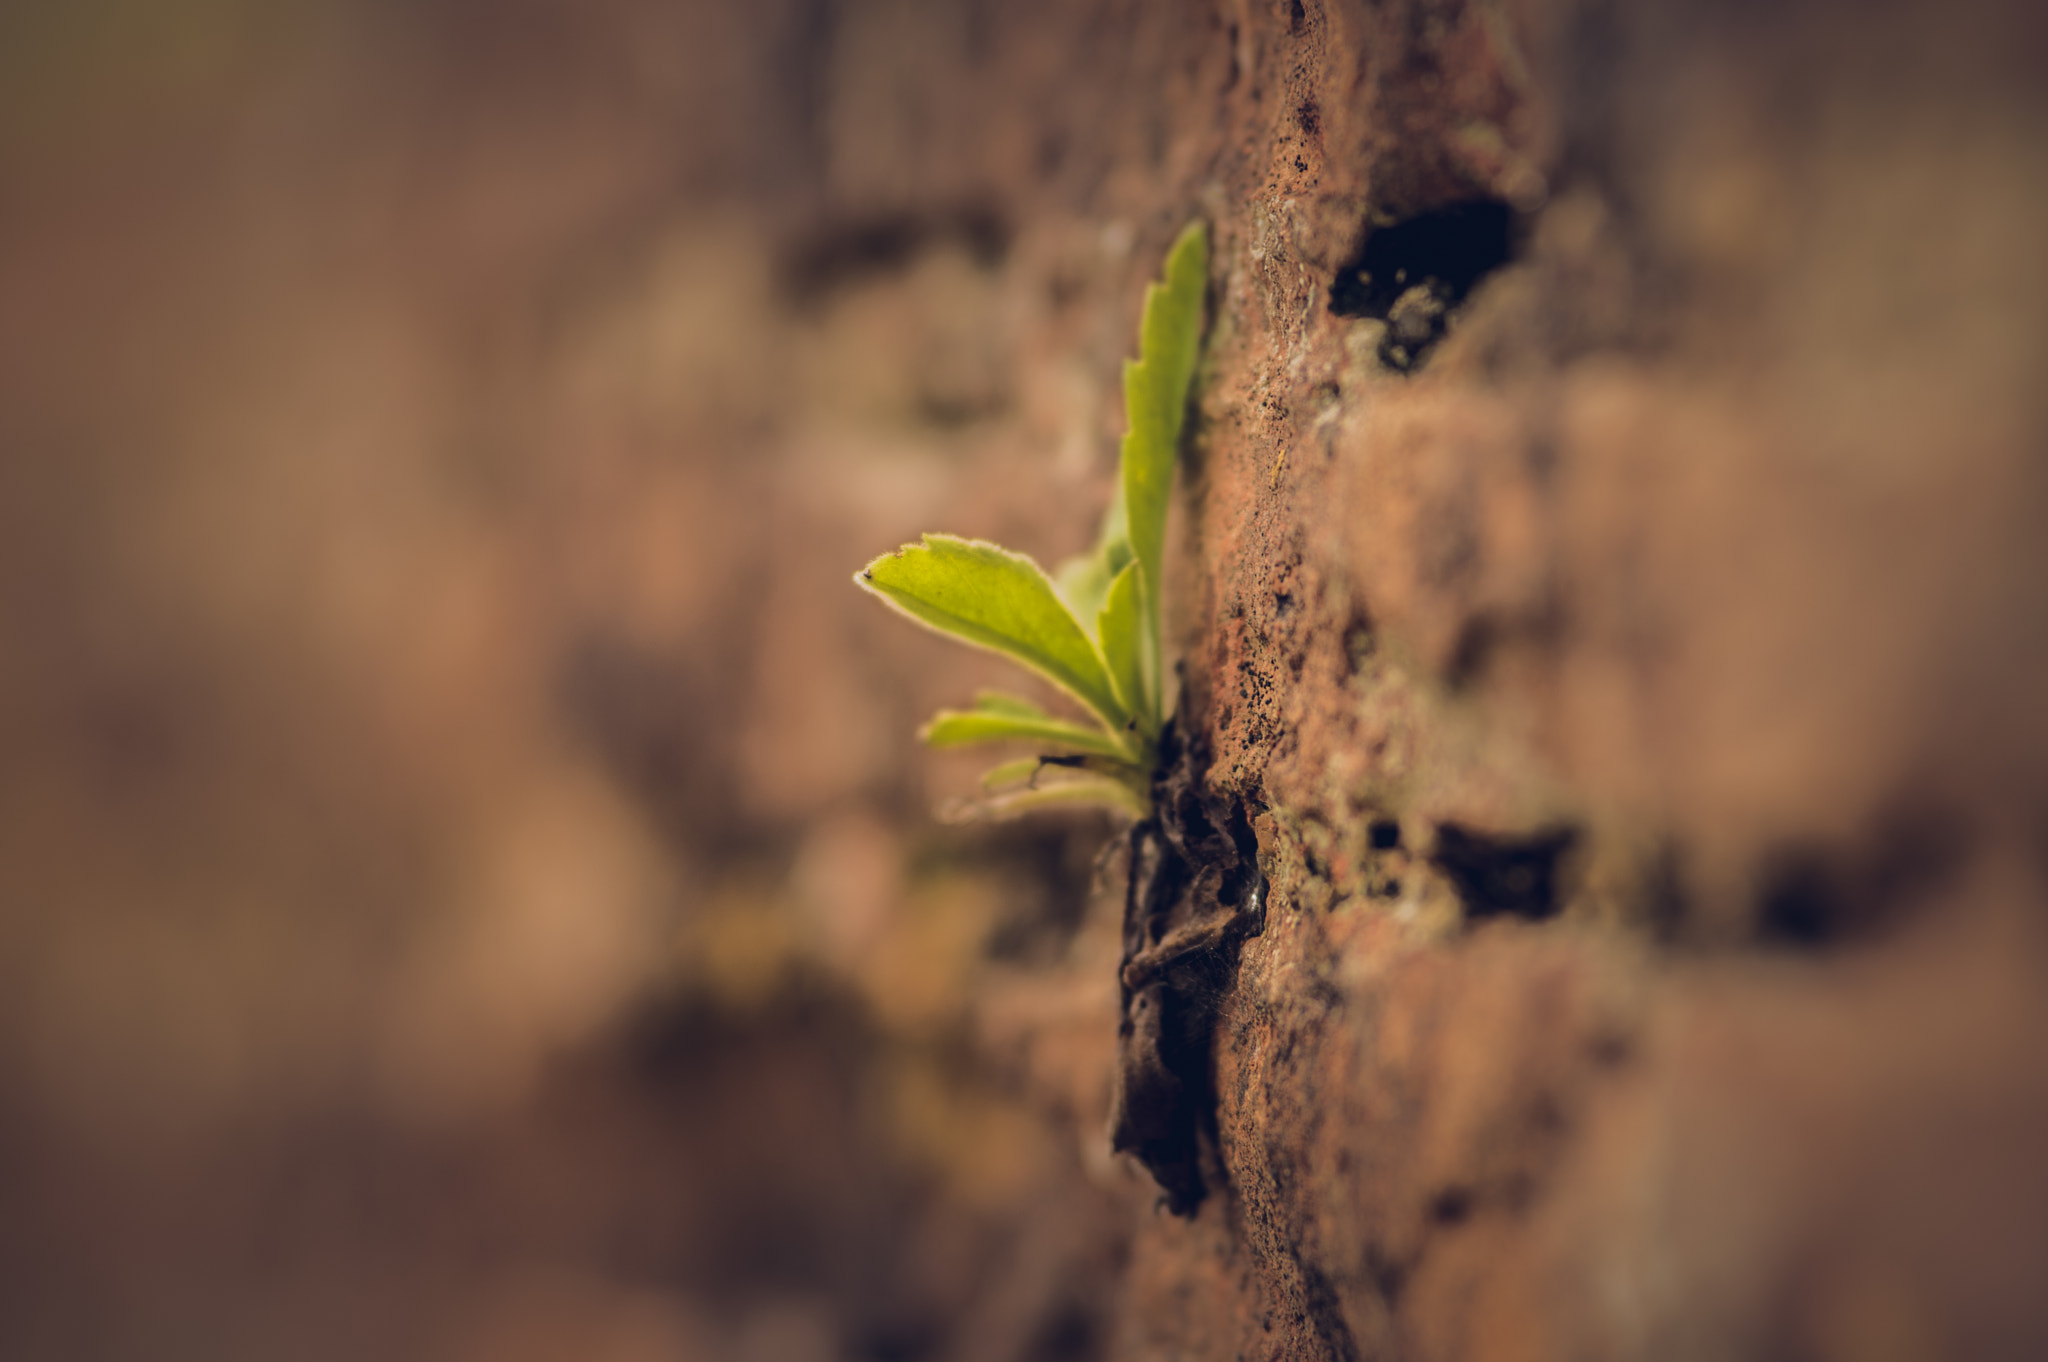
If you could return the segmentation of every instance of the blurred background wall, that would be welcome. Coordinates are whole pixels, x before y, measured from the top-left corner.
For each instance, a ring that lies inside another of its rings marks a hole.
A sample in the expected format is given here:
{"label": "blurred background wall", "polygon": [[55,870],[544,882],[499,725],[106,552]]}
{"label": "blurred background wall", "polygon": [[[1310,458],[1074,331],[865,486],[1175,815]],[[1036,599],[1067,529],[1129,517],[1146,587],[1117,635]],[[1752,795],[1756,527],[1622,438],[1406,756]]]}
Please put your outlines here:
{"label": "blurred background wall", "polygon": [[[988,18],[970,5],[136,2],[10,4],[0,18],[0,1213],[0,1353],[12,1358],[894,1357],[1085,1352],[1103,1308],[1117,1170],[1018,1084],[968,1032],[966,999],[1067,950],[1085,909],[1101,826],[960,832],[929,816],[966,782],[920,759],[909,736],[926,710],[1000,674],[863,608],[847,578],[860,561],[938,521],[1052,553],[1078,548],[1109,485],[1117,424],[1107,398],[1149,260],[1103,205],[1128,66],[1153,45],[1127,14],[1010,27],[1038,46],[994,52]],[[1078,1021],[1073,1098],[1098,1123],[1113,963],[1080,999],[1022,997]],[[1020,250],[1064,271],[1065,306],[999,271]],[[1044,120],[1030,92],[1057,72],[1067,105]],[[1096,208],[1024,219],[1029,195]]]}

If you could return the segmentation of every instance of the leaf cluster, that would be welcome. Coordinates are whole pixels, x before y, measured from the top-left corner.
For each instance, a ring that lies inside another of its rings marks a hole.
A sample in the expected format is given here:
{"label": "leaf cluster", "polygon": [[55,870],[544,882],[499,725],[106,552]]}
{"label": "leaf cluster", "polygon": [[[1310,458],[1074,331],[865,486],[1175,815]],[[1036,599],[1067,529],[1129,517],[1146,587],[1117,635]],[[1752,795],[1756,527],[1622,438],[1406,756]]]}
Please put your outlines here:
{"label": "leaf cluster", "polygon": [[1094,548],[1049,574],[1029,557],[986,542],[933,533],[871,562],[854,577],[857,584],[926,627],[1010,658],[1053,684],[1085,710],[1086,721],[1058,717],[1021,698],[1001,692],[980,692],[972,709],[939,711],[921,732],[935,748],[1022,739],[1046,749],[1041,756],[998,765],[983,780],[993,806],[1006,812],[1057,803],[1101,803],[1142,817],[1149,811],[1151,782],[1165,719],[1160,604],[1167,505],[1200,339],[1207,266],[1207,236],[1199,222],[1184,229],[1169,253],[1161,279],[1147,286],[1138,357],[1123,368],[1128,428],[1121,444],[1119,485]]}

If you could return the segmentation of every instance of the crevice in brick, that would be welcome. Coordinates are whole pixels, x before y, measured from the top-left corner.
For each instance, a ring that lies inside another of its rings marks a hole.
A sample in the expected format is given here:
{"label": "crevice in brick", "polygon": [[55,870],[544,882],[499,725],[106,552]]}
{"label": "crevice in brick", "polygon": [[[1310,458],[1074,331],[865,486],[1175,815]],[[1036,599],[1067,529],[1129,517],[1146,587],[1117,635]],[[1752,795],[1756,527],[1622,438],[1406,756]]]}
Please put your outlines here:
{"label": "crevice in brick", "polygon": [[1372,318],[1388,323],[1377,352],[1382,363],[1402,373],[1418,369],[1447,331],[1450,316],[1483,277],[1515,258],[1521,232],[1518,218],[1507,202],[1486,198],[1430,210],[1369,231],[1356,255],[1338,270],[1330,288],[1330,311],[1338,316]]}
{"label": "crevice in brick", "polygon": [[1579,839],[1575,828],[1555,828],[1523,836],[1483,834],[1450,822],[1439,826],[1430,860],[1449,877],[1462,899],[1468,919],[1477,920],[1506,915],[1539,922],[1555,915],[1560,906],[1558,866],[1562,857]]}

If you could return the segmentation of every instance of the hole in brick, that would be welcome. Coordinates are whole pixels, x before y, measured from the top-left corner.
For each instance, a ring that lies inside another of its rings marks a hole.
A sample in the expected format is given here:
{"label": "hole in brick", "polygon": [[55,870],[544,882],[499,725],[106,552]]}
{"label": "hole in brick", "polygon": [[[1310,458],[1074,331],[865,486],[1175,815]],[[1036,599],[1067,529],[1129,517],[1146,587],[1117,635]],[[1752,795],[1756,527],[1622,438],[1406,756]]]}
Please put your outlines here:
{"label": "hole in brick", "polygon": [[1405,373],[1419,366],[1446,332],[1449,316],[1484,276],[1513,259],[1517,235],[1516,215],[1504,201],[1487,199],[1456,204],[1422,213],[1369,232],[1358,255],[1340,269],[1331,286],[1329,309],[1338,316],[1375,318],[1388,324],[1378,352],[1382,363]]}
{"label": "hole in brick", "polygon": [[1440,1224],[1453,1225],[1463,1222],[1471,1214],[1472,1200],[1470,1193],[1464,1188],[1454,1187],[1443,1190],[1433,1200],[1431,1207],[1432,1218]]}
{"label": "hole in brick", "polygon": [[1577,837],[1575,829],[1557,829],[1521,837],[1487,835],[1447,823],[1439,826],[1432,861],[1452,880],[1472,920],[1508,914],[1534,921],[1546,920],[1559,910],[1558,864]]}
{"label": "hole in brick", "polygon": [[1376,819],[1369,824],[1368,834],[1370,846],[1375,850],[1389,850],[1397,848],[1401,845],[1401,833],[1399,823],[1391,819]]}
{"label": "hole in brick", "polygon": [[1207,1196],[1217,1164],[1217,1099],[1213,1069],[1214,1034],[1223,1000],[1234,984],[1240,947],[1264,929],[1266,886],[1249,808],[1241,798],[1213,796],[1203,780],[1207,755],[1169,720],[1160,740],[1162,772],[1154,781],[1155,813],[1130,829],[1120,982],[1122,1014],[1111,1147],[1134,1154],[1155,1177],[1171,1213],[1190,1216]]}
{"label": "hole in brick", "polygon": [[1758,912],[1759,933],[1766,941],[1810,949],[1827,943],[1840,934],[1841,923],[1846,916],[1838,889],[1822,857],[1810,851],[1781,852],[1766,874]]}
{"label": "hole in brick", "polygon": [[1940,810],[1900,803],[1882,812],[1851,845],[1836,847],[1797,843],[1780,847],[1763,862],[1757,899],[1757,933],[1765,943],[1799,949],[1821,949],[1866,937],[1886,927],[1913,901],[1928,894],[1952,878],[1968,852],[1965,830],[1956,818]]}

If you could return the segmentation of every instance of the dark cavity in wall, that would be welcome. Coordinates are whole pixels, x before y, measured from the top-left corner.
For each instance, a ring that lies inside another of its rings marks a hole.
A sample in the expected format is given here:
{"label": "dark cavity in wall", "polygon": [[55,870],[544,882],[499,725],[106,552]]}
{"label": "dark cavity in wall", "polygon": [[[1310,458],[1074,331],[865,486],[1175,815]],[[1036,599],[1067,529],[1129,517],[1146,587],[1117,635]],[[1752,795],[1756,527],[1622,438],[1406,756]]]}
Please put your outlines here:
{"label": "dark cavity in wall", "polygon": [[1180,734],[1177,722],[1170,719],[1161,738],[1161,766],[1153,787],[1155,814],[1131,828],[1121,967],[1117,1082],[1113,1093],[1112,1147],[1138,1157],[1159,1184],[1165,1205],[1176,1215],[1192,1215],[1221,1171],[1216,1144],[1213,1035],[1222,1002],[1234,985],[1242,942],[1264,931],[1266,883],[1244,799],[1210,792],[1204,779],[1206,754]]}
{"label": "dark cavity in wall", "polygon": [[1456,204],[1422,213],[1370,231],[1356,256],[1339,269],[1330,289],[1330,310],[1338,316],[1379,319],[1388,324],[1377,354],[1384,365],[1405,373],[1421,365],[1446,331],[1449,317],[1484,276],[1513,259],[1520,230],[1516,216],[1505,202],[1488,199]]}
{"label": "dark cavity in wall", "polygon": [[1475,921],[1506,914],[1538,922],[1554,915],[1560,907],[1558,864],[1578,838],[1575,829],[1552,829],[1521,837],[1482,834],[1448,822],[1437,829],[1436,845],[1430,859],[1451,880],[1465,906],[1467,917]]}
{"label": "dark cavity in wall", "polygon": [[1760,870],[1756,917],[1757,936],[1764,944],[1797,949],[1820,949],[1853,942],[1878,933],[1909,911],[1912,905],[1952,880],[1966,860],[1970,845],[1962,819],[1942,808],[1901,801],[1882,810],[1850,845],[1786,844],[1767,855]]}

